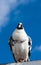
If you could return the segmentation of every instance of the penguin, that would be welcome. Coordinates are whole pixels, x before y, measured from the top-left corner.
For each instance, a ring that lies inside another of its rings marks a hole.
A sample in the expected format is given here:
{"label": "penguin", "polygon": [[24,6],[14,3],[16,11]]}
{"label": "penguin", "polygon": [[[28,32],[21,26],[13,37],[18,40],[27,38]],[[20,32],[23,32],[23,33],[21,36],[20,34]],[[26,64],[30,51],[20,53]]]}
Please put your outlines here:
{"label": "penguin", "polygon": [[17,27],[16,28],[13,32],[10,38],[8,43],[9,43],[14,59],[15,57],[16,62],[25,62],[30,61],[30,57],[32,48],[32,40],[30,36],[28,36],[24,29],[23,24],[22,23],[18,23]]}

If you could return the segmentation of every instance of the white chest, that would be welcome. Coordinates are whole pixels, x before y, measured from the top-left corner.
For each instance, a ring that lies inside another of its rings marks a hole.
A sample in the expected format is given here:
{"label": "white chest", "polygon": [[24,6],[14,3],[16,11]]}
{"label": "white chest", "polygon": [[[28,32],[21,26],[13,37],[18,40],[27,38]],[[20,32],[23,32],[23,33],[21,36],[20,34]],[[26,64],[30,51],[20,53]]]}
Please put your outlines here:
{"label": "white chest", "polygon": [[14,54],[16,59],[17,60],[22,57],[25,58],[27,58],[25,57],[29,55],[28,54],[29,49],[27,48],[29,48],[28,43],[24,42],[26,43],[16,43],[14,46],[14,48],[12,48]]}

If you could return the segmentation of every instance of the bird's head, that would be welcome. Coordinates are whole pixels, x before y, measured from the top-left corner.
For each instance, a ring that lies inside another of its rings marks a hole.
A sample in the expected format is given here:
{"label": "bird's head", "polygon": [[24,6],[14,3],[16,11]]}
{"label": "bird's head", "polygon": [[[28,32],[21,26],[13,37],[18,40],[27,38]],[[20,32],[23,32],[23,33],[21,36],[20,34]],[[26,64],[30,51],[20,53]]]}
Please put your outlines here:
{"label": "bird's head", "polygon": [[21,30],[19,29],[23,29],[23,24],[22,23],[18,23],[17,28],[17,29]]}

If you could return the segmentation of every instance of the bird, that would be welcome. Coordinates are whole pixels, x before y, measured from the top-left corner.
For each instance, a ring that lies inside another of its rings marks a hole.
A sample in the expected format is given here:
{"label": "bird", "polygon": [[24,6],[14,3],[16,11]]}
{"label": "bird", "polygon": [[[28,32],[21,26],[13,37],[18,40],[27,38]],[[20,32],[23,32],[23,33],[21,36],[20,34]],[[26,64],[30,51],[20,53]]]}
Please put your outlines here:
{"label": "bird", "polygon": [[19,22],[16,28],[13,32],[11,36],[10,37],[9,41],[8,42],[11,50],[14,58],[15,58],[16,62],[25,62],[30,61],[30,57],[32,48],[32,41],[31,37],[27,34],[22,23],[20,22]]}

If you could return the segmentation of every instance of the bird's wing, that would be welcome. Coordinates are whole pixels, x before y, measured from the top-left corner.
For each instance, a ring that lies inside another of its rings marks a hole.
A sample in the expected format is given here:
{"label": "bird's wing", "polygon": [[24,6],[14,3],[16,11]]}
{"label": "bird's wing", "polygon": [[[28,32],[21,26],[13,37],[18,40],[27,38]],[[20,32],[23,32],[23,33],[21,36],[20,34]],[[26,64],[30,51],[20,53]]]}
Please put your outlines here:
{"label": "bird's wing", "polygon": [[12,51],[12,46],[14,46],[14,40],[12,38],[12,36],[11,36],[8,42],[10,46],[10,47]]}
{"label": "bird's wing", "polygon": [[29,40],[28,39],[28,44],[31,52],[32,48],[32,41],[31,37],[28,36]]}
{"label": "bird's wing", "polygon": [[28,41],[28,45],[32,45],[32,40],[30,36],[28,36],[29,40]]}
{"label": "bird's wing", "polygon": [[11,36],[8,42],[12,53],[15,61],[16,63],[16,60],[14,54],[14,40],[12,38],[12,36]]}

